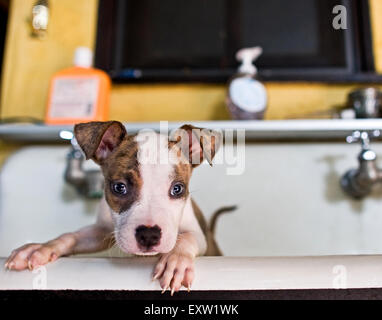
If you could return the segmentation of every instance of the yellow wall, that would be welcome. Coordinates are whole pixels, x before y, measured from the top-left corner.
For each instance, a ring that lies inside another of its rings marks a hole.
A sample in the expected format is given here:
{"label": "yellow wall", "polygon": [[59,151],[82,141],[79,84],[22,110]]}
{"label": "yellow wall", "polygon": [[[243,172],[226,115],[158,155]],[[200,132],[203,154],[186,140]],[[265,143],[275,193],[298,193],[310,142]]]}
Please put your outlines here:
{"label": "yellow wall", "polygon": [[[111,103],[111,118],[127,121],[186,120],[219,120],[230,119],[225,106],[225,87],[216,85],[166,85],[122,86],[113,87]],[[283,119],[309,117],[319,117],[319,111],[329,110],[334,106],[344,105],[348,93],[358,85],[334,85],[319,83],[266,83],[269,97],[269,104],[265,119]]]}
{"label": "yellow wall", "polygon": [[50,15],[49,31],[46,39],[42,40],[31,37],[30,19],[32,7],[36,0],[12,0],[9,18],[7,34],[5,55],[3,63],[4,68],[2,80],[1,117],[20,116],[26,115],[41,118],[44,114],[48,90],[49,80],[54,72],[71,65],[73,52],[77,46],[82,45],[93,47],[97,14],[97,0],[49,0],[51,6]]}
{"label": "yellow wall", "polygon": [[[0,117],[17,116],[32,116],[38,118],[44,117],[49,80],[54,72],[71,65],[74,48],[81,45],[94,47],[97,16],[97,0],[50,0],[51,12],[48,36],[42,40],[30,37],[30,25],[28,21],[35,0],[12,0],[4,63],[3,82]],[[225,85],[185,84],[167,85],[116,85],[112,86],[110,118],[126,121],[189,120],[213,120],[228,119],[229,116],[225,108]],[[305,116],[320,110],[327,110],[336,105],[345,103],[347,94],[355,85],[332,85],[317,83],[268,83],[269,103],[266,119],[281,119]],[[373,29],[374,53],[378,70],[382,73],[382,0],[370,0]]]}
{"label": "yellow wall", "polygon": [[370,6],[370,14],[372,26],[373,46],[373,51],[375,62],[376,70],[380,73],[382,73],[382,0],[369,0]]}

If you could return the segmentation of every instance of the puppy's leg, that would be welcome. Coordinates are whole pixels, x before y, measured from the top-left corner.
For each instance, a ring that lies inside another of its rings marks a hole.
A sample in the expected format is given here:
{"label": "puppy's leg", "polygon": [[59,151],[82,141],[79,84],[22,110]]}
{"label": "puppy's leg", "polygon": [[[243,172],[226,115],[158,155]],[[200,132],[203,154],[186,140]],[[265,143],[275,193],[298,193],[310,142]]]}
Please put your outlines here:
{"label": "puppy's leg", "polygon": [[27,244],[13,251],[4,266],[9,269],[16,270],[33,269],[39,266],[44,265],[55,260],[61,256],[65,256],[80,253],[90,253],[104,250],[112,246],[112,224],[108,216],[107,208],[104,199],[101,201],[98,219],[97,223],[81,229],[76,232],[64,234],[53,240],[43,243],[37,243]]}
{"label": "puppy's leg", "polygon": [[95,225],[91,225],[76,232],[64,234],[53,240],[41,244],[37,243],[27,244],[13,251],[12,253],[5,263],[6,268],[14,270],[33,269],[54,261],[59,257],[79,253],[88,253],[100,251],[109,248],[112,240],[107,238],[110,232],[101,226]]}

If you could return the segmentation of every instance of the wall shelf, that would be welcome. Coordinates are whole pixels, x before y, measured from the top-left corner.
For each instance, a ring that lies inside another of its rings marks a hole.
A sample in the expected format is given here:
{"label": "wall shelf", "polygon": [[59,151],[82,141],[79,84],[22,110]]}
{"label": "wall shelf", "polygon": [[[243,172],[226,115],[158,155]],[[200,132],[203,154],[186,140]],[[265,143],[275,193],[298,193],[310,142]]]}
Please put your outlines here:
{"label": "wall shelf", "polygon": [[[248,140],[298,140],[321,139],[329,140],[336,139],[344,139],[354,130],[372,131],[377,130],[382,130],[382,119],[374,119],[340,120],[282,120],[248,121],[194,121],[168,122],[168,130],[172,130],[179,127],[185,123],[191,123],[198,127],[226,130],[245,130],[245,135]],[[4,124],[0,126],[0,139],[6,142],[55,143],[66,142],[60,136],[61,131],[72,131],[74,127],[69,125],[63,126],[39,125],[25,124]],[[161,122],[132,122],[130,123],[125,123],[128,132],[135,133],[144,129],[149,129],[159,131],[161,126]],[[167,128],[166,121],[163,126]]]}

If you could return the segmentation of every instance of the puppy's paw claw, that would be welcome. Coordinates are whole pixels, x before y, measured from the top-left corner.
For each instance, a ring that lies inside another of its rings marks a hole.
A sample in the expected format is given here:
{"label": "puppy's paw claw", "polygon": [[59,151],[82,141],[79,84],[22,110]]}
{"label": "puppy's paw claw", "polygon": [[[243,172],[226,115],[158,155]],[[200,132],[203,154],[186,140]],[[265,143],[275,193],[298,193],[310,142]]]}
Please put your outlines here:
{"label": "puppy's paw claw", "polygon": [[159,278],[160,274],[158,273],[157,273],[153,275],[152,280],[153,281],[157,280]]}
{"label": "puppy's paw claw", "polygon": [[15,263],[13,262],[8,262],[5,264],[5,268],[8,270],[10,270],[14,269],[15,265]]}
{"label": "puppy's paw claw", "polygon": [[169,287],[165,287],[165,289],[164,287],[161,293],[162,294],[164,294],[168,288]]}

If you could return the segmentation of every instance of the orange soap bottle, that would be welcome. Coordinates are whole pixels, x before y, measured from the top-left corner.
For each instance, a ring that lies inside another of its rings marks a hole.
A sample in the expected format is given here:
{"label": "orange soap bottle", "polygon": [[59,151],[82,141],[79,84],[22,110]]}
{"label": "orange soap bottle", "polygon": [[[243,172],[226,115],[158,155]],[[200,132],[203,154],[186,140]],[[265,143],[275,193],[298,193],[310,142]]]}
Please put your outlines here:
{"label": "orange soap bottle", "polygon": [[109,101],[111,82],[110,78],[104,71],[92,68],[92,51],[88,48],[84,47],[80,47],[75,50],[74,66],[70,68],[59,71],[52,77],[50,85],[47,107],[45,122],[48,124],[60,125],[58,124],[74,124],[79,122],[98,121],[103,121],[108,120]]}

